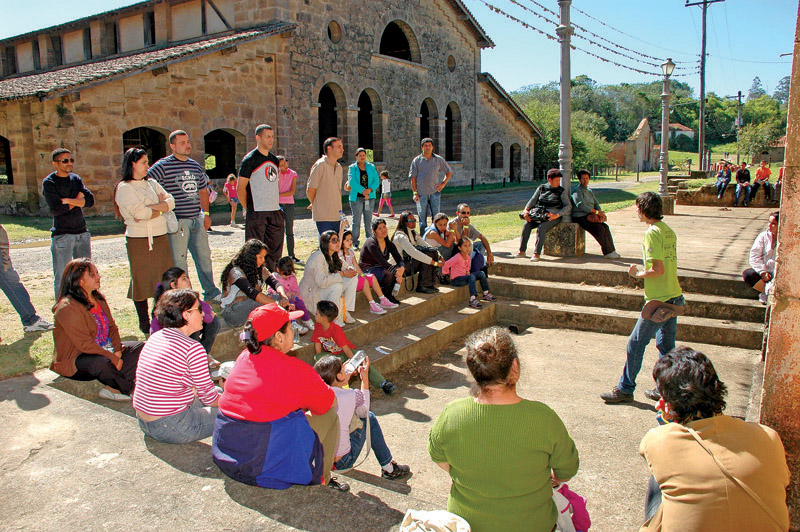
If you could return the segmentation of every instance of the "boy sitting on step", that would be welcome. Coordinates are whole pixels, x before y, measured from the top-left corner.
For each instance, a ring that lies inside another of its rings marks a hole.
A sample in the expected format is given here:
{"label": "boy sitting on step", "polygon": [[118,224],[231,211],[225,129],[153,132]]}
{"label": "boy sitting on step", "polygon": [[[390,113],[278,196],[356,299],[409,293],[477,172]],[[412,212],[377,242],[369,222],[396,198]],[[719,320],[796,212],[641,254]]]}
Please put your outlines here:
{"label": "boy sitting on step", "polygon": [[[314,345],[315,351],[314,361],[318,361],[326,355],[334,355],[344,362],[353,357],[355,345],[349,341],[341,327],[334,322],[338,315],[338,306],[331,301],[321,300],[317,304],[314,329],[311,341]],[[369,368],[369,381],[374,387],[379,388],[387,395],[395,393],[397,388],[394,384],[388,381],[374,368]]]}
{"label": "boy sitting on step", "polygon": [[[341,359],[335,356],[326,355],[316,362],[314,368],[325,383],[332,387],[337,399],[337,411],[340,427],[340,434],[335,453],[335,467],[340,470],[352,468],[366,441],[366,424],[369,420],[370,442],[371,448],[382,469],[381,474],[382,478],[396,480],[404,477],[410,473],[410,468],[406,465],[399,465],[394,461],[383,436],[381,428],[374,413],[369,410],[370,402],[368,373],[371,371],[368,356],[363,365],[356,370],[361,378],[361,390],[344,389],[352,375],[347,374]],[[355,414],[358,418],[358,427],[351,432],[351,422]]]}

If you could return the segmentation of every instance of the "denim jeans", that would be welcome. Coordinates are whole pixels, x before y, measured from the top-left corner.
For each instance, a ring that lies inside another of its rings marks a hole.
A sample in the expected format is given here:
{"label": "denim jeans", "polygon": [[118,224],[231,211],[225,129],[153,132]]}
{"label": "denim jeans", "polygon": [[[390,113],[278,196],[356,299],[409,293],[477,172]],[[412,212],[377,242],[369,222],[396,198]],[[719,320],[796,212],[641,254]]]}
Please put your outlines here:
{"label": "denim jeans", "polygon": [[718,180],[716,183],[717,194],[720,198],[725,195],[724,194],[726,189],[730,182],[730,180]]}
{"label": "denim jeans", "polygon": [[427,218],[429,214],[432,222],[434,215],[440,212],[440,208],[441,192],[435,192],[434,194],[428,195],[420,195],[417,204],[417,208],[419,232],[420,234],[424,234],[427,224]]}
{"label": "denim jeans", "polygon": [[218,409],[204,406],[197,399],[186,409],[176,414],[165,416],[153,421],[138,420],[141,430],[147,435],[162,442],[174,444],[182,444],[197,441],[212,436]]}
{"label": "denim jeans", "polygon": [[31,302],[29,294],[24,286],[21,282],[18,274],[10,263],[6,271],[4,265],[0,265],[0,287],[19,316],[24,326],[32,325],[40,318],[36,313],[36,311]]}
{"label": "denim jeans", "polygon": [[315,222],[319,235],[328,230],[332,230],[338,233],[340,226],[341,221],[321,221]]}
{"label": "denim jeans", "polygon": [[[677,328],[677,317],[673,317],[661,323],[657,323],[639,316],[636,324],[628,339],[627,348],[627,358],[624,370],[617,387],[624,393],[633,393],[636,386],[636,378],[641,368],[645,350],[651,339],[656,337],[656,345],[660,357],[665,355],[674,348]],[[667,303],[678,305],[684,305],[685,301],[682,295],[667,301]]]}
{"label": "denim jeans", "polygon": [[[370,427],[370,436],[371,448],[375,455],[381,467],[388,465],[392,460],[392,455],[386,443],[380,426],[376,417],[372,411],[369,411],[368,416]],[[366,419],[362,419],[363,427],[355,430],[350,435],[350,441],[351,449],[349,453],[341,457],[335,464],[337,469],[347,469],[353,466],[360,453],[366,441]]]}
{"label": "denim jeans", "polygon": [[471,296],[478,296],[476,280],[480,282],[481,286],[484,291],[489,291],[489,284],[486,275],[483,271],[476,271],[469,275],[457,277],[451,280],[451,285],[458,287],[468,284],[469,286],[469,291]]}
{"label": "denim jeans", "polygon": [[742,202],[747,203],[749,200],[751,190],[751,186],[748,184],[744,185],[737,183],[735,194],[735,201],[734,206],[737,206],[739,202],[741,191],[744,190],[744,198]]}
{"label": "denim jeans", "polygon": [[53,261],[54,279],[54,291],[57,300],[63,271],[68,262],[76,258],[91,258],[91,234],[87,231],[79,234],[62,234],[53,236],[51,240],[51,252]]}
{"label": "denim jeans", "polygon": [[204,227],[204,216],[192,218],[178,218],[179,226],[178,232],[168,234],[174,264],[188,273],[187,260],[187,254],[191,252],[203,291],[203,296],[205,300],[213,299],[222,292],[214,285],[210,248],[208,240],[208,235]]}
{"label": "denim jeans", "polygon": [[350,201],[350,205],[353,218],[353,225],[352,229],[353,239],[353,245],[359,248],[359,239],[360,235],[362,218],[364,223],[365,239],[373,236],[371,225],[372,210],[373,204],[373,200],[359,196],[355,202]]}
{"label": "denim jeans", "polygon": [[660,506],[662,501],[662,494],[659,485],[652,474],[649,479],[645,502],[645,521],[649,520],[656,513]]}

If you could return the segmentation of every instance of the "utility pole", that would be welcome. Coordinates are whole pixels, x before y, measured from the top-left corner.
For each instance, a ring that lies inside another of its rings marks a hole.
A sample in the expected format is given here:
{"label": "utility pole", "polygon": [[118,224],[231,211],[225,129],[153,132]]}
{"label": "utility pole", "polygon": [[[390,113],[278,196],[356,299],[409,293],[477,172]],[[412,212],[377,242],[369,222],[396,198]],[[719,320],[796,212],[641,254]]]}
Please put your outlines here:
{"label": "utility pole", "polygon": [[698,143],[699,164],[700,164],[699,170],[708,169],[703,167],[705,159],[704,155],[705,131],[705,76],[706,54],[706,39],[707,13],[708,5],[725,0],[703,0],[696,2],[690,2],[686,0],[685,7],[697,6],[701,6],[702,12],[701,60],[700,73],[700,97]]}
{"label": "utility pole", "polygon": [[[559,164],[562,175],[561,185],[566,190],[570,191],[572,165],[571,124],[571,85],[570,62],[570,39],[573,32],[570,22],[570,12],[571,0],[558,0],[560,11],[560,25],[555,29],[561,46],[560,67],[560,132],[559,155]],[[568,218],[563,221],[570,221]]]}
{"label": "utility pole", "polygon": [[736,164],[739,165],[740,164],[739,145],[739,133],[742,126],[742,92],[738,90],[737,96],[726,96],[725,99],[733,99],[737,100],[737,117],[734,129],[736,133],[736,141],[737,153]]}

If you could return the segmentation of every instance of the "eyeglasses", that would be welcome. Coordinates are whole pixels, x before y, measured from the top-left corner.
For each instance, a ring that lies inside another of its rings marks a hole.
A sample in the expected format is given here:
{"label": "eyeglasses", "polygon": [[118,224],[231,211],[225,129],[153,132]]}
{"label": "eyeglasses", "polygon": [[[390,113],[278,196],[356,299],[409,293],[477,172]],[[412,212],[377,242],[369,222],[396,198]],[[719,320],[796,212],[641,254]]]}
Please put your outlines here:
{"label": "eyeglasses", "polygon": [[339,242],[339,238],[337,237],[333,237],[331,238],[330,238],[329,242],[337,243]]}
{"label": "eyeglasses", "polygon": [[197,311],[202,312],[199,306],[198,307],[194,307],[187,310],[185,311],[188,312]]}
{"label": "eyeglasses", "polygon": [[66,159],[59,160],[58,163],[65,164],[70,163],[74,163],[76,159],[72,158],[64,158]]}

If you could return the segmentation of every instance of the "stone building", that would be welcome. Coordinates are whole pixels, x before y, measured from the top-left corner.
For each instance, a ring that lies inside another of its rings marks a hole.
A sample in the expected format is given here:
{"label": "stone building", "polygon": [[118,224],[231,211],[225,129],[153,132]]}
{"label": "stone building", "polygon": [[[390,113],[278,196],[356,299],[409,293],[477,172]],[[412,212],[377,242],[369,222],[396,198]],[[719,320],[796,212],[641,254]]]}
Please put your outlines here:
{"label": "stone building", "polygon": [[419,139],[430,136],[454,169],[453,184],[532,179],[534,140],[542,135],[491,75],[481,72],[481,50],[494,44],[460,0],[361,3],[357,5],[316,0],[152,0],[0,41],[0,209],[10,212],[36,212],[45,205],[39,194],[42,179],[51,171],[50,152],[60,145],[74,151],[76,171],[97,194],[97,213],[111,211],[110,199],[123,151],[130,146],[146,145],[152,161],[168,153],[166,138],[173,129],[186,129],[192,141],[193,157],[206,164],[210,177],[218,180],[235,171],[243,155],[254,146],[253,127],[265,121],[276,130],[275,152],[286,156],[301,178],[298,189],[303,190],[308,171],[320,154],[322,141],[328,136],[341,136],[345,146],[344,164],[351,163],[356,146],[371,149],[378,168],[388,169],[397,189],[410,188],[407,177],[410,161],[419,151]]}

